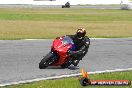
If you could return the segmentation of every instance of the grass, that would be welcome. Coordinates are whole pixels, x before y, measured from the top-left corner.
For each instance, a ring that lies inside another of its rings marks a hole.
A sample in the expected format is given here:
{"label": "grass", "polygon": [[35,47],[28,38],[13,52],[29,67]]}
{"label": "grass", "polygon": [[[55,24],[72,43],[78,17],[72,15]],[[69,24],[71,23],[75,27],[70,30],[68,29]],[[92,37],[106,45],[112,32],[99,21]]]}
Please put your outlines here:
{"label": "grass", "polygon": [[132,37],[132,29],[131,31],[132,25],[132,10],[101,10],[93,9],[81,8],[75,9],[69,8],[71,9],[52,8],[48,9],[49,8],[41,9],[24,9],[16,8],[10,9],[4,8],[0,8],[0,38],[1,40],[25,39],[34,39],[32,38],[38,39],[55,38],[58,36],[60,36],[68,34],[74,34],[77,28],[80,27],[85,27],[87,31],[89,37],[104,37],[108,38],[123,37]]}
{"label": "grass", "polygon": [[3,20],[26,20],[43,21],[79,21],[83,22],[94,21],[132,21],[132,15],[131,17],[132,12],[131,10],[127,11],[128,10],[105,10],[89,9],[84,9],[86,8],[80,9],[63,9],[57,8],[53,9],[53,8],[51,9],[1,9],[0,14],[0,19]]}
{"label": "grass", "polygon": [[[4,88],[132,88],[132,84],[131,86],[92,86],[82,87],[79,83],[78,78],[63,78],[65,79],[51,80],[47,80],[36,82],[24,84],[13,85],[9,86],[1,87]],[[119,72],[107,73],[97,74],[89,75],[89,78],[93,80],[99,80],[97,79],[102,80],[104,79],[108,80],[106,79],[121,80],[128,80],[132,81],[132,71],[125,71],[123,72]]]}

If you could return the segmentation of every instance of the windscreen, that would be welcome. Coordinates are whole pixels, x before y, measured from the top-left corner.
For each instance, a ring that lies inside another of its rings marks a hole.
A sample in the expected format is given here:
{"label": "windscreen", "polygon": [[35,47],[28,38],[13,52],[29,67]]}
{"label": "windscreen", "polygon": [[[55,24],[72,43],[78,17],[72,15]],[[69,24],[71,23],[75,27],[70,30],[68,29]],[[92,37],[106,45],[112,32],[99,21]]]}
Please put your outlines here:
{"label": "windscreen", "polygon": [[67,36],[66,35],[63,39],[62,43],[65,44],[74,44],[71,38]]}

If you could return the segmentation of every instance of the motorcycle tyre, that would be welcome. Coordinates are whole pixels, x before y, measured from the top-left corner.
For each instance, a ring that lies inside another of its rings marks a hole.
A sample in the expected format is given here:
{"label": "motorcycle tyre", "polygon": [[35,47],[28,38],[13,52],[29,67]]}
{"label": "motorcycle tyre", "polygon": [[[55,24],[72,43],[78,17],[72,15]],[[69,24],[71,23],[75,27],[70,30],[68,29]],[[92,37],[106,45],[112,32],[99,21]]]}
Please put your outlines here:
{"label": "motorcycle tyre", "polygon": [[39,68],[42,69],[44,69],[49,66],[50,58],[54,57],[53,56],[53,53],[49,52],[41,61],[39,64]]}
{"label": "motorcycle tyre", "polygon": [[65,62],[65,63],[60,66],[64,69],[67,68],[72,64],[69,62]]}

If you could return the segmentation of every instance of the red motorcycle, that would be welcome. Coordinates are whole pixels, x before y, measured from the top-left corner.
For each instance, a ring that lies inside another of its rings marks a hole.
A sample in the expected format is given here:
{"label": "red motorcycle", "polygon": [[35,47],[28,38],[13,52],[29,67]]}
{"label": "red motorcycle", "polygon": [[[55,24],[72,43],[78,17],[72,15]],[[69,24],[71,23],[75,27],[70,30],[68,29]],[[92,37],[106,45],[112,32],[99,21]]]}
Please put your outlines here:
{"label": "red motorcycle", "polygon": [[74,51],[76,48],[76,47],[73,42],[71,38],[67,36],[61,36],[63,37],[59,37],[54,40],[52,45],[51,47],[51,51],[43,58],[39,64],[39,68],[42,69],[43,69],[49,66],[61,66],[62,68],[66,68],[71,65],[71,64],[73,60],[68,53],[69,49],[70,50]]}

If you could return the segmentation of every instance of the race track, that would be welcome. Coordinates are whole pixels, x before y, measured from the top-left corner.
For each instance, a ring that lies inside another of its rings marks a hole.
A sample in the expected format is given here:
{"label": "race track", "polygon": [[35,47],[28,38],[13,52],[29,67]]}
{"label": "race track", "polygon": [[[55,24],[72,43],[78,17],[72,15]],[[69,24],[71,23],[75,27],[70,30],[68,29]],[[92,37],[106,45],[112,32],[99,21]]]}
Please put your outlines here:
{"label": "race track", "polygon": [[52,45],[52,40],[11,40],[0,40],[0,84],[14,82],[28,80],[45,77],[55,76],[58,75],[67,74],[80,73],[81,71],[81,67],[82,67],[86,68],[84,69],[90,72],[97,71],[111,70],[118,69],[123,69],[132,68],[132,38],[120,38],[122,39],[117,38],[115,39],[91,39],[91,43],[88,54],[83,59],[80,63],[78,68],[75,69],[74,70],[72,66],[70,69],[62,69],[59,67],[50,67],[46,69],[41,69],[41,71],[38,67],[38,64],[44,55],[48,53],[50,49],[51,43]]}

